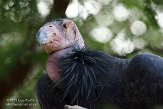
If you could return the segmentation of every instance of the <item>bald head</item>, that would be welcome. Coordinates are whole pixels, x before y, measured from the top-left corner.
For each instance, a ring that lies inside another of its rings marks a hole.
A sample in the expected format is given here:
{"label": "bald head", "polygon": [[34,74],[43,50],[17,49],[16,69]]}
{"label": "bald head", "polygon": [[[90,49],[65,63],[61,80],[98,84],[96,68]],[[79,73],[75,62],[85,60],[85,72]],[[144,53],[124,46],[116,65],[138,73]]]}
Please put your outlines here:
{"label": "bald head", "polygon": [[36,39],[38,42],[40,44],[44,46],[44,50],[49,54],[53,52],[57,51],[70,47],[74,47],[78,49],[80,49],[84,47],[84,42],[77,27],[73,21],[66,19],[58,19],[47,23],[39,29],[39,30],[36,35]]}

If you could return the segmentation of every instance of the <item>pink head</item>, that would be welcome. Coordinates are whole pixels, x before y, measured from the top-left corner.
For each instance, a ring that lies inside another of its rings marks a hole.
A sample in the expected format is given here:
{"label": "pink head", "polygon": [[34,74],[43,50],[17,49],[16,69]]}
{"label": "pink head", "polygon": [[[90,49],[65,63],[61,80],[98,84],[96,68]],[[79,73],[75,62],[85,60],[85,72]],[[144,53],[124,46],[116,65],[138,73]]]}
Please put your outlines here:
{"label": "pink head", "polygon": [[57,19],[57,20],[46,23],[43,27],[40,28],[36,35],[36,39],[38,43],[44,46],[44,50],[49,54],[69,47],[74,47],[78,49],[78,48],[80,49],[84,47],[84,42],[77,27],[73,21],[66,19]]}

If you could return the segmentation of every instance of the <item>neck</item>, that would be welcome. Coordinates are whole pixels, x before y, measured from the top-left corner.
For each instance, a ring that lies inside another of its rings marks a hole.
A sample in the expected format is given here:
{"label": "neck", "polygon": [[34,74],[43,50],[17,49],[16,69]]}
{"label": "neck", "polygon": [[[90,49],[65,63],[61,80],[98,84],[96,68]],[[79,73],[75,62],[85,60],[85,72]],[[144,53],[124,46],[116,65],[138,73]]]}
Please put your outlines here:
{"label": "neck", "polygon": [[60,78],[60,70],[58,64],[59,60],[64,57],[65,57],[65,55],[72,52],[73,50],[73,48],[71,47],[67,48],[66,48],[62,50],[54,52],[55,53],[50,54],[50,55],[46,63],[46,71],[50,79],[54,82],[58,81]]}

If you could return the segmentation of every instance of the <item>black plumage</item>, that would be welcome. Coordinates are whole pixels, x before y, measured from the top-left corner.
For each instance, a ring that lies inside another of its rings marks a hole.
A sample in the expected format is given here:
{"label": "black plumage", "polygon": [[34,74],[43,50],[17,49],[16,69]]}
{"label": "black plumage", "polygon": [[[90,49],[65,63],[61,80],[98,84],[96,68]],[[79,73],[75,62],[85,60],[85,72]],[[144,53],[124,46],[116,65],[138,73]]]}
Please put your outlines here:
{"label": "black plumage", "polygon": [[[91,51],[83,49],[79,50],[74,49],[59,61],[58,65],[62,71],[61,79],[57,83],[53,84],[51,80],[47,79],[47,80],[40,79],[38,82],[38,96],[40,100],[42,107],[47,107],[44,109],[63,109],[64,104],[75,105],[79,105],[89,109],[101,109],[97,106],[103,103],[113,103],[118,105],[124,108],[139,108],[137,107],[133,107],[133,105],[142,104],[149,104],[163,103],[163,58],[155,55],[149,54],[140,54],[135,56],[131,59],[122,59],[111,56],[104,53],[100,51]],[[58,84],[62,84],[64,88],[61,90],[56,87]],[[39,89],[43,87],[43,90]],[[49,107],[55,107],[53,108],[47,108]]]}

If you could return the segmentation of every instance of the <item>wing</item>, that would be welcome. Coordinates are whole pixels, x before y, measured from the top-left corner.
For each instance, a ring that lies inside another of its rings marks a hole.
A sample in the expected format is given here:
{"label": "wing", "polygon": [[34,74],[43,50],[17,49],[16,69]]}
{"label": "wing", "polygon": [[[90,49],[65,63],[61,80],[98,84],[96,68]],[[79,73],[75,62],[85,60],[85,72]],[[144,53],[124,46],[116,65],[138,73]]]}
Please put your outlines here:
{"label": "wing", "polygon": [[143,97],[145,101],[146,100],[148,99],[155,100],[150,102],[163,102],[163,58],[155,55],[149,54],[141,54],[132,58],[127,69],[127,71],[124,80],[125,81],[126,93],[128,96],[137,97]]}
{"label": "wing", "polygon": [[40,105],[42,109],[64,109],[64,105],[66,105],[66,103],[63,99],[61,103],[61,101],[59,101],[59,97],[60,95],[61,97],[62,93],[59,89],[55,88],[57,87],[53,88],[54,85],[52,81],[48,78],[47,74],[43,75],[38,81],[37,84],[37,94]]}

